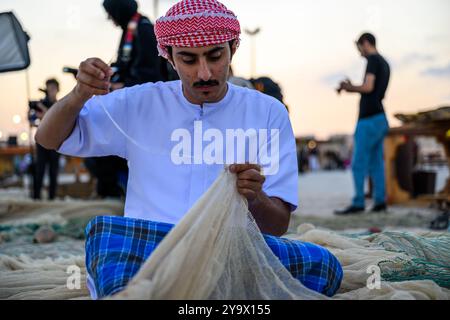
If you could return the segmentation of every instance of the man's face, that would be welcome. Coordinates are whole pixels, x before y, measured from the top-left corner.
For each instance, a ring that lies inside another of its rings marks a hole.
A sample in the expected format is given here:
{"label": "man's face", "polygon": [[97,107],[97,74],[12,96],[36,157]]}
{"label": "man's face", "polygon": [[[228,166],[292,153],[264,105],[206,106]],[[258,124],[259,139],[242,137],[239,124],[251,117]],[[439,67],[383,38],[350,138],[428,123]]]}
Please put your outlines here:
{"label": "man's face", "polygon": [[173,47],[172,52],[172,58],[171,62],[178,74],[183,84],[183,92],[188,100],[192,103],[197,104],[216,102],[222,99],[226,93],[227,87],[226,83],[227,82],[231,59],[236,50],[235,41],[232,47],[227,43],[217,45],[195,48],[177,47]]}
{"label": "man's face", "polygon": [[366,41],[362,42],[364,43],[356,43],[358,50],[363,57],[367,57],[369,48],[367,47],[371,45]]}

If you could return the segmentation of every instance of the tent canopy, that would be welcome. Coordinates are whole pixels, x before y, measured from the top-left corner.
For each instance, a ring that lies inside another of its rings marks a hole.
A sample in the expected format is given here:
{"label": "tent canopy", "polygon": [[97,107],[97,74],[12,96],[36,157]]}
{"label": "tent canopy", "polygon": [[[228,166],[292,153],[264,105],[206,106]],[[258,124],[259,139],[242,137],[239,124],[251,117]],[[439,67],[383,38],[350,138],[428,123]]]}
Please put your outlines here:
{"label": "tent canopy", "polygon": [[26,32],[24,32],[19,22],[12,12],[4,12],[0,14],[0,34],[2,35],[0,38],[0,73],[5,72],[22,70],[27,68],[30,64],[30,58],[27,44],[30,39]]}

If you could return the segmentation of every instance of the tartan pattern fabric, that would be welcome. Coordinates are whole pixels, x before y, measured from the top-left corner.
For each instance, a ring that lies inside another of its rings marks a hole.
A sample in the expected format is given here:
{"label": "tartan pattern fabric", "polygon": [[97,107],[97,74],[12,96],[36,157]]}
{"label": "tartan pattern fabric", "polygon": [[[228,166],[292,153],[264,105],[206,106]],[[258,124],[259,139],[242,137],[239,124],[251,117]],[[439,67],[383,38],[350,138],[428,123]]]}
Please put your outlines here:
{"label": "tartan pattern fabric", "polygon": [[229,10],[222,4],[215,0],[182,0],[174,5],[164,16],[156,20],[155,25],[155,34],[157,39],[159,55],[168,58],[167,46],[188,47],[196,47],[207,46],[224,43],[229,41],[235,39],[239,42],[240,28],[239,22],[233,12]]}
{"label": "tartan pattern fabric", "polygon": [[[86,264],[87,270],[94,283],[97,296],[101,298],[122,291],[160,242],[175,225],[145,220],[112,216],[98,216],[91,220],[86,228]],[[337,259],[326,249],[314,244],[291,240],[264,234],[264,239],[270,248],[292,275],[308,288],[329,296],[334,295],[339,288],[343,275],[342,267]]]}

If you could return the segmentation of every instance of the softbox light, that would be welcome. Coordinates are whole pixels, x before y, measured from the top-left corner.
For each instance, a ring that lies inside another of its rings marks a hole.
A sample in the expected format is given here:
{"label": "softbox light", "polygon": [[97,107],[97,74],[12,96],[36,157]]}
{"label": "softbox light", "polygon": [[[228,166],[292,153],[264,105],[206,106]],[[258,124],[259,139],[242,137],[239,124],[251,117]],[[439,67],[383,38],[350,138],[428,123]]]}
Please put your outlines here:
{"label": "softbox light", "polygon": [[30,60],[28,46],[29,36],[23,30],[19,22],[12,12],[5,12],[0,14],[0,72],[16,71],[26,69],[30,64]]}

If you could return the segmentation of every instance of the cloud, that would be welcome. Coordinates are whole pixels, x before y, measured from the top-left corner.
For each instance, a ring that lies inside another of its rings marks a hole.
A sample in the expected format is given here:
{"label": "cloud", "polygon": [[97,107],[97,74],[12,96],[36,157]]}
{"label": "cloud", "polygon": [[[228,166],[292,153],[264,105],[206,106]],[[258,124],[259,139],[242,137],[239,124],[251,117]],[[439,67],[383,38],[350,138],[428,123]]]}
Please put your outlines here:
{"label": "cloud", "polygon": [[435,61],[436,57],[432,55],[415,52],[411,52],[411,53],[405,55],[399,59],[397,60],[392,60],[392,67],[397,69],[400,68],[409,67],[415,64],[425,63],[429,63]]}
{"label": "cloud", "polygon": [[424,40],[429,43],[434,43],[432,44],[438,43],[447,42],[450,36],[450,33],[444,34],[446,33],[441,33],[443,34],[435,34],[426,36]]}
{"label": "cloud", "polygon": [[337,72],[325,76],[321,78],[321,83],[322,83],[328,86],[338,86],[339,83],[347,78],[347,75],[343,72]]}
{"label": "cloud", "polygon": [[356,61],[352,64],[350,64],[344,69],[336,69],[334,71],[327,73],[320,77],[320,83],[329,87],[337,87],[340,82],[348,78],[353,81],[357,81],[358,79],[362,78],[364,73],[366,62],[361,63],[362,59],[361,61]]}
{"label": "cloud", "polygon": [[450,62],[447,66],[435,67],[431,67],[426,69],[421,72],[422,75],[434,77],[439,78],[449,78],[450,80]]}
{"label": "cloud", "polygon": [[404,56],[401,60],[403,64],[412,64],[420,62],[431,62],[435,60],[435,56],[428,54],[423,54],[415,52],[414,52]]}

